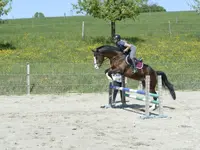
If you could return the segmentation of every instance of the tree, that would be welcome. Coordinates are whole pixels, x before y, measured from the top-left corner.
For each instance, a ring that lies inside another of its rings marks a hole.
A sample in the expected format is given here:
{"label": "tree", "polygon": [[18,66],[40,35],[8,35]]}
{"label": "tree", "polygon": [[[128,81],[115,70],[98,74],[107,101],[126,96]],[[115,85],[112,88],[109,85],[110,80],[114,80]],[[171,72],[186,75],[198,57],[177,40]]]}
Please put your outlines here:
{"label": "tree", "polygon": [[111,36],[112,38],[115,34],[115,25],[116,21],[120,21],[129,18],[135,20],[139,14],[139,7],[145,2],[146,4],[147,0],[78,0],[78,3],[76,4],[72,4],[74,9],[77,10],[77,13],[82,13],[86,12],[87,15],[90,15],[96,18],[105,19],[103,20],[110,21],[111,23]]}
{"label": "tree", "polygon": [[34,18],[38,18],[39,14],[37,11],[34,15]]}
{"label": "tree", "polygon": [[189,3],[188,1],[188,5],[193,9],[199,14],[200,14],[200,0],[193,0],[193,3]]}
{"label": "tree", "polygon": [[4,15],[7,15],[8,13],[8,11],[9,13],[12,7],[11,6],[12,0],[0,0],[0,17]]}
{"label": "tree", "polygon": [[39,12],[39,18],[45,18],[45,15],[43,13]]}
{"label": "tree", "polygon": [[34,18],[45,18],[44,14],[40,12],[36,12],[34,15]]}

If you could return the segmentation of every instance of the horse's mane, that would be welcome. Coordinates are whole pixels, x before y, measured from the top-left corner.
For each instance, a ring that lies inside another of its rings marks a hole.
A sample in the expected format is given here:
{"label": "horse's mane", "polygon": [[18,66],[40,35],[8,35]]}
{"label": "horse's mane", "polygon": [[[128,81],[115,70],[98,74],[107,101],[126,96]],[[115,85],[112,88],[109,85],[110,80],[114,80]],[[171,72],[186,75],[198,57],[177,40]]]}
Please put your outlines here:
{"label": "horse's mane", "polygon": [[119,48],[115,46],[108,45],[105,45],[101,46],[95,49],[102,51],[100,52],[106,52],[104,51],[110,52],[108,51],[112,52],[110,51],[114,52],[113,51],[117,52],[121,52]]}

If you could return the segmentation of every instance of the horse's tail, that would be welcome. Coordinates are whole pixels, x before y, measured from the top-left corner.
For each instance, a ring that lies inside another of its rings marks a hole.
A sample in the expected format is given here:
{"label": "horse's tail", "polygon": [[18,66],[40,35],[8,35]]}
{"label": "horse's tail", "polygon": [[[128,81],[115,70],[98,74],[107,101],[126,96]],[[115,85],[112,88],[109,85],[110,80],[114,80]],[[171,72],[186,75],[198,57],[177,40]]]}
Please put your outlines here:
{"label": "horse's tail", "polygon": [[164,72],[160,71],[156,71],[157,75],[161,75],[162,80],[162,84],[165,89],[167,87],[170,92],[171,95],[174,100],[176,99],[176,96],[173,85],[168,81],[167,76]]}

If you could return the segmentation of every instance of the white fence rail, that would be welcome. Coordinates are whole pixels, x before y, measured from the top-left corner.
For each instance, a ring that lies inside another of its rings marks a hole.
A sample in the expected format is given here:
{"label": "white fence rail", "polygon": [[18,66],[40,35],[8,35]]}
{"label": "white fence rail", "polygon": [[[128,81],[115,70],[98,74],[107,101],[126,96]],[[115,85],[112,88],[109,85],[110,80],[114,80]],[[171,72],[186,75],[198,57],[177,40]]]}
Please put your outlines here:
{"label": "white fence rail", "polygon": [[[186,34],[189,32],[195,33],[199,33],[199,29],[198,26],[200,26],[200,23],[190,24],[192,23],[184,23],[178,22],[178,18],[177,17],[173,20],[169,20],[165,22],[159,22],[160,24],[165,26],[163,29],[163,27],[159,29],[151,28],[152,26],[154,27],[155,22],[140,22],[128,23],[124,23],[125,26],[131,25],[135,27],[138,26],[143,26],[143,28],[140,28],[140,32],[142,33],[142,32],[146,33],[148,32],[165,33],[169,34],[171,36],[173,33]],[[40,24],[34,23],[33,19],[32,22],[33,23],[24,25],[22,24],[11,24],[1,25],[0,23],[0,29],[7,29],[9,28],[19,30],[19,29],[32,28],[36,28],[45,27],[47,26],[52,28],[56,28],[59,26],[64,26],[67,28],[68,26],[72,26],[76,24],[72,24],[69,22],[52,23],[46,24]],[[77,22],[81,29],[80,34],[82,35],[82,39],[84,39],[86,31],[85,32],[85,27],[86,29],[88,25],[88,28],[92,26],[95,27],[99,25],[98,23],[85,21],[83,21],[85,20]],[[68,31],[66,32],[60,31],[56,31],[54,32],[44,32],[44,34],[48,34],[55,33],[59,34],[60,33],[68,33]],[[101,23],[102,26],[108,26],[111,24],[108,22],[104,22],[106,23]],[[7,36],[14,33],[4,33],[3,36]],[[42,34],[42,32],[39,32],[35,31],[32,33]],[[15,33],[15,35],[22,35],[25,33]],[[181,27],[184,26],[184,27],[180,32],[179,28]],[[123,25],[123,23],[119,24],[122,25]],[[193,27],[195,26],[196,28]]]}
{"label": "white fence rail", "polygon": [[[0,72],[0,95],[9,95],[28,94],[26,95],[35,94],[42,94],[63,93],[76,92],[80,93],[85,92],[107,92],[108,81],[106,76],[104,73],[104,68],[98,70],[94,69],[91,64],[83,64],[61,63],[57,63],[53,64],[49,63],[20,63],[18,64],[14,63],[12,64],[7,64]],[[168,78],[174,85],[175,89],[182,90],[196,90],[200,89],[200,79],[198,70],[195,72],[182,73],[176,72],[167,72],[167,69],[162,70],[167,74]],[[135,81],[128,79],[128,86],[134,88],[138,86],[138,81]]]}

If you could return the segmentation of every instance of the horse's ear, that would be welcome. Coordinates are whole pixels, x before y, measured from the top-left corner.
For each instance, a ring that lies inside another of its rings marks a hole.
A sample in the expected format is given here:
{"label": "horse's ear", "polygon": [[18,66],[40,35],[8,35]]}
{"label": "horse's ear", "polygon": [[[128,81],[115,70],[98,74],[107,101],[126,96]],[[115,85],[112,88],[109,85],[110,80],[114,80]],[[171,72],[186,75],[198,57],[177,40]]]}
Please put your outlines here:
{"label": "horse's ear", "polygon": [[97,49],[91,51],[93,52],[96,53],[94,52],[99,52],[99,50]]}

